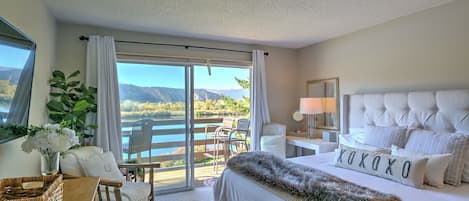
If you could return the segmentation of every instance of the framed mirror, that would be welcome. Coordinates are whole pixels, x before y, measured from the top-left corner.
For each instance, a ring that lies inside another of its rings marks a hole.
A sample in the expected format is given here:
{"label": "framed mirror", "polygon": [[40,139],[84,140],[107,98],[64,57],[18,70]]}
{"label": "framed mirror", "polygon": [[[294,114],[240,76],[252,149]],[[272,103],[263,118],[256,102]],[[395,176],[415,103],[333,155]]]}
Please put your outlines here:
{"label": "framed mirror", "polygon": [[20,137],[26,134],[25,132],[19,132],[18,127],[24,126],[28,126],[29,113],[33,75],[34,69],[36,44],[28,37],[4,19],[0,17],[0,144]]}
{"label": "framed mirror", "polygon": [[340,106],[339,91],[339,77],[333,78],[317,80],[311,80],[306,82],[307,97],[323,98],[323,113],[317,114],[314,116],[315,120],[315,128],[319,129],[336,130],[340,130],[339,119]]}

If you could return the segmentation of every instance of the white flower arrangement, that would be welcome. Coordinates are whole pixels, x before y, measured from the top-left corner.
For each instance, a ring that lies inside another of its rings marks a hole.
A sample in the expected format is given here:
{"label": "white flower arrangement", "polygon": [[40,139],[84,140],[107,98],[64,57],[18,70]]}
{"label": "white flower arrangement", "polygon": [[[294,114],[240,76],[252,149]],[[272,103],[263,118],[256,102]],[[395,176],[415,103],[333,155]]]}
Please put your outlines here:
{"label": "white flower arrangement", "polygon": [[74,130],[68,128],[64,128],[59,124],[48,124],[38,127],[31,127],[32,132],[30,132],[26,139],[22,144],[22,150],[30,154],[34,149],[42,153],[63,152],[67,151],[72,147],[79,144],[79,140]]}

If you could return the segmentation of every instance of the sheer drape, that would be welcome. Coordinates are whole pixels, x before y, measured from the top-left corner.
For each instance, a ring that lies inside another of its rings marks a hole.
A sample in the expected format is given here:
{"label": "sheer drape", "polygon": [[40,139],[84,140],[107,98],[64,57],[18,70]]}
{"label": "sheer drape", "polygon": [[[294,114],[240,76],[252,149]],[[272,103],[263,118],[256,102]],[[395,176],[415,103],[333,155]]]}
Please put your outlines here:
{"label": "sheer drape", "polygon": [[266,85],[265,66],[264,55],[264,51],[260,50],[254,50],[252,56],[253,62],[253,66],[251,86],[251,151],[260,151],[260,140],[263,124],[270,123],[270,118],[267,98]]}
{"label": "sheer drape", "polygon": [[114,39],[110,36],[90,36],[89,39],[87,49],[87,60],[86,85],[97,87],[97,123],[98,127],[95,134],[96,145],[101,147],[106,151],[111,151],[117,160],[122,160],[122,144],[120,118],[120,109],[119,92],[117,75],[116,62],[117,63]]}
{"label": "sheer drape", "polygon": [[14,124],[27,125],[28,121],[30,105],[31,94],[33,75],[34,71],[35,55],[35,46],[31,46],[30,54],[21,73],[9,111],[6,124]]}

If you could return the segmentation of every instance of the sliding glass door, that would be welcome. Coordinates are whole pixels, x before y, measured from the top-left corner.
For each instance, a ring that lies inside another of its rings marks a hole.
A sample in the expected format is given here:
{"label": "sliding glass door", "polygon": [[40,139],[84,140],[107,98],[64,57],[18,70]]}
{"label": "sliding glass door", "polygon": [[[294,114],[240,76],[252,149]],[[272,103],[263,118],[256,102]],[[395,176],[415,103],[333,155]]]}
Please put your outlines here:
{"label": "sliding glass door", "polygon": [[[249,92],[250,74],[250,67],[237,67],[207,66],[191,64],[167,64],[131,61],[133,62],[119,62],[117,66],[119,83],[124,160],[133,163],[158,162],[162,165],[154,174],[155,182],[155,190],[158,194],[188,189],[195,185],[210,184],[222,171],[224,164],[224,147],[215,139],[214,130],[221,125],[224,119],[230,119],[249,118],[250,110]],[[238,153],[247,150],[233,145],[229,151]],[[141,175],[148,175],[148,173],[141,173]]]}
{"label": "sliding glass door", "polygon": [[117,63],[121,108],[121,115],[124,159],[129,163],[161,162],[161,168],[156,170],[155,181],[156,192],[161,193],[192,188],[192,179],[193,137],[191,130],[193,97],[192,80],[192,65],[168,65],[137,63]]}

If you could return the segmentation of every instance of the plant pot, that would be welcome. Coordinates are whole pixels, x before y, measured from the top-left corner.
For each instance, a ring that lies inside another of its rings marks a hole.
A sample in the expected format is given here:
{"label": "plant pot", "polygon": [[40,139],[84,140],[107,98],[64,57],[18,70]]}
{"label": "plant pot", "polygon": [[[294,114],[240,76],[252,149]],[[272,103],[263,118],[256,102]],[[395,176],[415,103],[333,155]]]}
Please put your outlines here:
{"label": "plant pot", "polygon": [[53,175],[57,174],[59,170],[59,166],[60,152],[52,152],[44,151],[46,152],[41,152],[41,174],[44,176]]}

